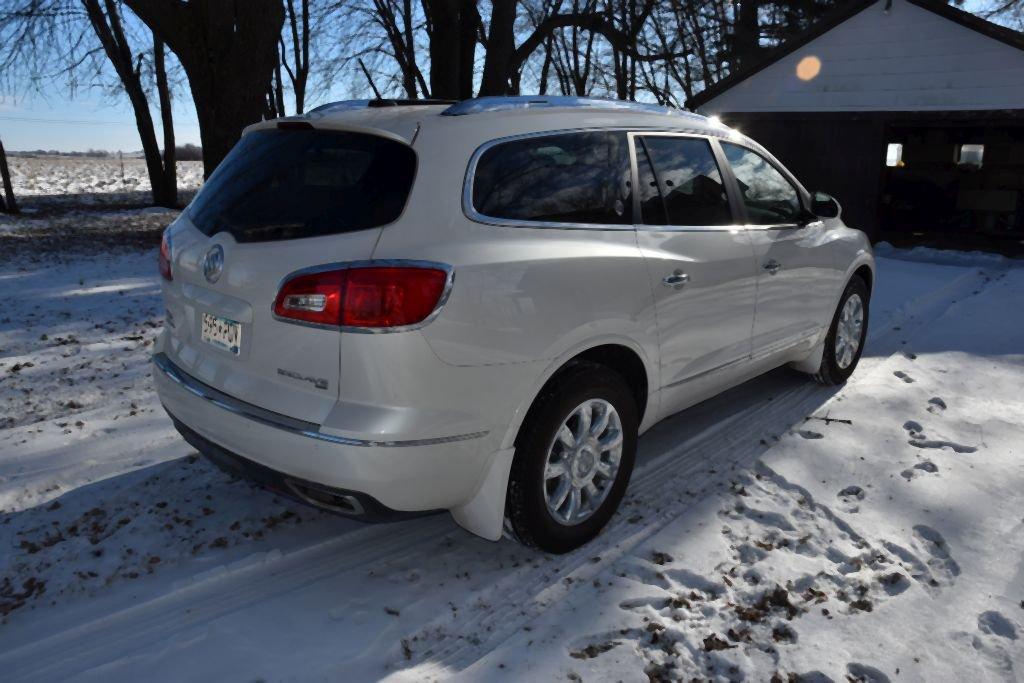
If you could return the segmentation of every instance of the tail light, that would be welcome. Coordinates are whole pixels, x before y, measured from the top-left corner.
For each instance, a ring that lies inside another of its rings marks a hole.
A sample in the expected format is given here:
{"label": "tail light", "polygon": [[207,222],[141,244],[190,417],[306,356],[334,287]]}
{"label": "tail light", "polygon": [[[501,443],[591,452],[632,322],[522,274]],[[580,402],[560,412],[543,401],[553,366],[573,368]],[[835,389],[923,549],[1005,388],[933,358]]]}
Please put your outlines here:
{"label": "tail light", "polygon": [[302,274],[291,277],[282,286],[276,297],[273,308],[275,315],[282,319],[334,327],[389,328],[416,324],[426,319],[440,304],[449,280],[449,273],[444,268],[396,265],[349,268]]}
{"label": "tail light", "polygon": [[166,231],[164,231],[161,242],[158,259],[159,269],[161,275],[165,280],[169,281],[173,280],[171,261],[171,241]]}

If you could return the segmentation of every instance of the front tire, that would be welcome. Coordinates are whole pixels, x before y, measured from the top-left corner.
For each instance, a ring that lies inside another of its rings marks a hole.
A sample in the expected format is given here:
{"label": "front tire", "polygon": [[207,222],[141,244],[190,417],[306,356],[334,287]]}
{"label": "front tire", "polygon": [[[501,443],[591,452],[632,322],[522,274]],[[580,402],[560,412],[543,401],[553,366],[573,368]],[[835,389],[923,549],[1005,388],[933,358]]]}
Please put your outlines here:
{"label": "front tire", "polygon": [[862,354],[868,326],[869,300],[870,295],[866,284],[862,278],[855,275],[850,280],[841,298],[825,340],[821,364],[814,378],[824,385],[836,385],[844,383],[852,374],[856,367]]}
{"label": "front tire", "polygon": [[505,514],[505,528],[519,543],[553,553],[569,552],[594,538],[608,522],[621,502],[634,465],[638,430],[638,412],[635,400],[624,377],[605,366],[589,362],[574,362],[553,379],[531,407],[516,442],[516,454],[510,475]]}

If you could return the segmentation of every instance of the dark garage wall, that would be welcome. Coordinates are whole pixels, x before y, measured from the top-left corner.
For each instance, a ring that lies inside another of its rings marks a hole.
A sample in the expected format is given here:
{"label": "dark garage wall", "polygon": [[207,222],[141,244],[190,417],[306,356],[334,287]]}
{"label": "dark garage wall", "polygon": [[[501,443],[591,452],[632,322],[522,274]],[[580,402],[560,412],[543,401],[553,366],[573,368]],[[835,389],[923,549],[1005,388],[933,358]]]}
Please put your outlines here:
{"label": "dark garage wall", "polygon": [[758,112],[754,113],[726,113],[719,116],[723,122],[759,142],[771,152],[811,191],[824,191],[836,197],[843,209],[842,217],[846,224],[863,230],[874,239],[878,236],[879,201],[885,161],[886,139],[885,118],[875,113],[798,113]]}

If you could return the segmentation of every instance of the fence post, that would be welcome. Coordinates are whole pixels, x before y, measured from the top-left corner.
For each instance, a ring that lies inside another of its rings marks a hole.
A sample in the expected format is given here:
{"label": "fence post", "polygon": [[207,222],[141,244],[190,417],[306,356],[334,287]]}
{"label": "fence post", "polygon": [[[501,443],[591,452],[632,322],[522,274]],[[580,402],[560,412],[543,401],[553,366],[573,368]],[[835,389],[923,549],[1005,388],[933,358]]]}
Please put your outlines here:
{"label": "fence post", "polygon": [[14,194],[6,155],[1,139],[0,141],[0,176],[2,180],[5,198],[6,202],[0,202],[0,208],[11,214],[17,214],[19,211]]}

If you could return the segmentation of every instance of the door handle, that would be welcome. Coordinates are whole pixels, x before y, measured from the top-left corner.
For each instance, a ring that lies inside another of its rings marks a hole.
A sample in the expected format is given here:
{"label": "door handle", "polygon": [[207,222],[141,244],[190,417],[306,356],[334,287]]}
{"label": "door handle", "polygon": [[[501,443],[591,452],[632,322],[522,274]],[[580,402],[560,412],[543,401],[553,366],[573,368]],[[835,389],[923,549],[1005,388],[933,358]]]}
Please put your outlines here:
{"label": "door handle", "polygon": [[774,275],[782,268],[782,264],[781,264],[773,259],[769,259],[762,267],[772,275]]}
{"label": "door handle", "polygon": [[672,275],[664,277],[662,281],[664,285],[678,289],[682,288],[690,279],[689,275],[679,270],[675,270]]}

